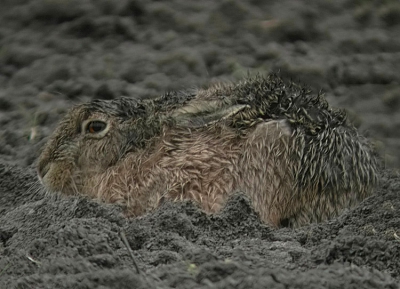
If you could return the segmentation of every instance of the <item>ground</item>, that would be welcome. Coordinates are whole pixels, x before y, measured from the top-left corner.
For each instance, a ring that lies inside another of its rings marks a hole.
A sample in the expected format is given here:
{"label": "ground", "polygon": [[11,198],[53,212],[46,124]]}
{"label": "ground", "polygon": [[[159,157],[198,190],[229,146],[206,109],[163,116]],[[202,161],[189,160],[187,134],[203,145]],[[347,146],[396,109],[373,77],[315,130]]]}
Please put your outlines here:
{"label": "ground", "polygon": [[[375,1],[370,0],[308,1],[289,0],[273,1],[226,1],[56,0],[3,0],[0,17],[0,288],[399,288],[400,278],[400,154],[400,73],[400,4],[398,0]],[[96,98],[110,99],[121,96],[150,97],[172,90],[203,86],[216,81],[235,81],[249,74],[279,72],[282,77],[307,84],[315,91],[323,90],[331,105],[347,109],[349,119],[376,147],[382,163],[379,186],[370,198],[333,220],[296,229],[275,229],[261,223],[246,197],[235,193],[220,214],[207,215],[190,203],[166,204],[151,214],[135,219],[125,219],[117,206],[102,204],[80,197],[67,197],[45,194],[36,177],[35,162],[42,146],[66,110],[74,104]]]}

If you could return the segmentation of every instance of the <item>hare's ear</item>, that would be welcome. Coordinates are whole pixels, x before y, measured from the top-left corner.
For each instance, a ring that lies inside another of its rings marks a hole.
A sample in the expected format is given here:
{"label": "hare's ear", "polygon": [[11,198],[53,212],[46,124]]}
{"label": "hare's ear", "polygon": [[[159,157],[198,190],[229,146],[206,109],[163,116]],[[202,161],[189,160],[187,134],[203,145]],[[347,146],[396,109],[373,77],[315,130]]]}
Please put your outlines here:
{"label": "hare's ear", "polygon": [[193,128],[198,128],[207,126],[229,118],[235,115],[239,112],[250,106],[244,105],[239,104],[233,105],[222,103],[218,101],[198,101],[187,105],[179,109],[172,114],[172,118],[175,120],[176,125],[184,127]]}

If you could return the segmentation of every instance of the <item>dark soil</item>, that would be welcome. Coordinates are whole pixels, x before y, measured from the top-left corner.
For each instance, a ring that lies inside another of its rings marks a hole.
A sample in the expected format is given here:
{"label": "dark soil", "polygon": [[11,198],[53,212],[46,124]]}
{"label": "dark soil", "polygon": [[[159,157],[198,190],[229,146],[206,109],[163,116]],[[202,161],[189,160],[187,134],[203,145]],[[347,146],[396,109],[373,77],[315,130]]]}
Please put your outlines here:
{"label": "dark soil", "polygon": [[[400,154],[400,37],[400,2],[396,0],[377,1],[367,0],[304,1],[292,0],[245,1],[233,0],[216,1],[66,0],[2,0],[0,12],[0,288],[391,288],[400,288]],[[248,200],[241,194],[234,195],[220,214],[208,216],[191,203],[167,203],[153,213],[137,219],[125,219],[117,206],[102,204],[79,197],[67,197],[46,194],[36,179],[34,164],[42,146],[64,112],[74,104],[96,98],[110,99],[121,96],[154,97],[167,91],[200,86],[217,81],[235,81],[249,74],[276,72],[285,77],[308,84],[314,91],[323,90],[332,104],[347,109],[350,120],[373,142],[383,161],[380,184],[374,195],[336,219],[295,229],[273,229],[261,223]],[[124,241],[124,235],[132,251],[133,259]]]}

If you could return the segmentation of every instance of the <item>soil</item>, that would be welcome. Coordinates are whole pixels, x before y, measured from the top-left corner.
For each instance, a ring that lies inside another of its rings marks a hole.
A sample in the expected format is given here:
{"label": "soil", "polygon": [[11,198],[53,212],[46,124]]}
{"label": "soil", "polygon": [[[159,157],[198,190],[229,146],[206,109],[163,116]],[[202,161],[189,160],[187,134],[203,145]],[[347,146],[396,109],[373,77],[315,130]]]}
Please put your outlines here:
{"label": "soil", "polygon": [[[153,1],[125,0],[2,0],[0,21],[0,288],[400,288],[400,130],[400,37],[400,2],[396,0],[377,1],[367,0],[302,1],[294,0]],[[217,81],[235,81],[249,74],[279,72],[282,77],[305,83],[315,91],[323,90],[332,105],[347,109],[350,121],[374,143],[382,161],[379,185],[374,194],[356,207],[325,223],[308,225],[298,229],[272,228],[262,223],[245,196],[235,193],[220,213],[208,216],[191,203],[167,203],[152,213],[136,219],[125,219],[119,207],[82,198],[47,194],[36,179],[35,162],[42,146],[64,113],[74,104],[96,98],[110,99],[121,96],[152,97],[168,91],[200,86]]]}

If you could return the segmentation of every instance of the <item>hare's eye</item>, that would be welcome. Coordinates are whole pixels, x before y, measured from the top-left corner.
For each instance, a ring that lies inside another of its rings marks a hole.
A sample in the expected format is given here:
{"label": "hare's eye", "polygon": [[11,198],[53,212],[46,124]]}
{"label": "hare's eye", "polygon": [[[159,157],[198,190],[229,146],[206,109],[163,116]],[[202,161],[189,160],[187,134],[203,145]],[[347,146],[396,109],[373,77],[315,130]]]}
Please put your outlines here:
{"label": "hare's eye", "polygon": [[88,122],[86,128],[86,132],[89,133],[94,134],[102,132],[107,126],[108,125],[104,122],[100,121],[95,120],[97,121],[92,121]]}

